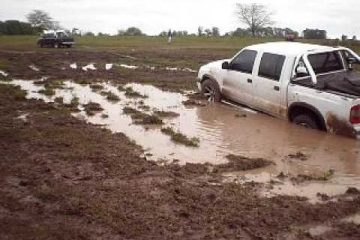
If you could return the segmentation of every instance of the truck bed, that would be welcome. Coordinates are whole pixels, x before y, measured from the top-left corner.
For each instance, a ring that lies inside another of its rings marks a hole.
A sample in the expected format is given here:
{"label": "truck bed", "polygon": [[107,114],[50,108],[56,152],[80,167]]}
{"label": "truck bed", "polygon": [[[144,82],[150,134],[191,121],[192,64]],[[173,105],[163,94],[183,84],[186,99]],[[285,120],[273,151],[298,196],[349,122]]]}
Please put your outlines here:
{"label": "truck bed", "polygon": [[294,83],[309,87],[314,88],[325,91],[330,91],[336,93],[348,95],[355,97],[360,97],[360,74],[355,71],[343,71],[341,72],[331,73],[317,76],[317,81],[318,81],[316,85],[313,84],[310,77],[303,78],[295,81]]}

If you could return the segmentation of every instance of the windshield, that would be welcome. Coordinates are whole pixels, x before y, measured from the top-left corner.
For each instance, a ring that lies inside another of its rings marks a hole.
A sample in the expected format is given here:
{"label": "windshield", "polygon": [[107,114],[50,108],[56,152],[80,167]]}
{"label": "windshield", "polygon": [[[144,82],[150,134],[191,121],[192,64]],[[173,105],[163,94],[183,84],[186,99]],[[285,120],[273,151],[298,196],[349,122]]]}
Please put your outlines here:
{"label": "windshield", "polygon": [[58,38],[63,38],[69,36],[64,32],[57,32],[56,34]]}
{"label": "windshield", "polygon": [[327,52],[315,54],[312,54],[308,56],[309,61],[316,75],[317,74],[321,74],[329,72],[337,71],[342,70],[344,69],[343,62],[339,52],[338,51],[335,51],[331,52]]}

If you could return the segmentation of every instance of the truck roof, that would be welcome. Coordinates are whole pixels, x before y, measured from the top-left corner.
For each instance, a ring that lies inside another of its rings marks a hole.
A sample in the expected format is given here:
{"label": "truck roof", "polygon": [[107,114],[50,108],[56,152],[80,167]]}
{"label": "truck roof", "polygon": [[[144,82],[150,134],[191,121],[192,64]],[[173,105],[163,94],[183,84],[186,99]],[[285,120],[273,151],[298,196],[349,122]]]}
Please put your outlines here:
{"label": "truck roof", "polygon": [[296,42],[268,42],[270,43],[266,43],[254,45],[247,47],[247,49],[273,53],[288,56],[297,56],[300,54],[302,54],[313,51],[329,51],[334,50],[336,49],[332,47],[319,45],[302,43]]}

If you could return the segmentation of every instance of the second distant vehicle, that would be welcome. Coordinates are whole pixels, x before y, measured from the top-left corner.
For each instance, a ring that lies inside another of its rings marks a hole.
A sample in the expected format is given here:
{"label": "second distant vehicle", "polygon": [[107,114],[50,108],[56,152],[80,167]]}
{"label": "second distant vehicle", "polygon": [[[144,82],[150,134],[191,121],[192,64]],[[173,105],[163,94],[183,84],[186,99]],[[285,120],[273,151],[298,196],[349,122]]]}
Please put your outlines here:
{"label": "second distant vehicle", "polygon": [[64,31],[52,31],[54,32],[50,32],[44,33],[40,39],[38,39],[37,45],[42,48],[43,47],[48,47],[59,48],[64,47],[71,48],[75,43],[74,38],[70,36]]}

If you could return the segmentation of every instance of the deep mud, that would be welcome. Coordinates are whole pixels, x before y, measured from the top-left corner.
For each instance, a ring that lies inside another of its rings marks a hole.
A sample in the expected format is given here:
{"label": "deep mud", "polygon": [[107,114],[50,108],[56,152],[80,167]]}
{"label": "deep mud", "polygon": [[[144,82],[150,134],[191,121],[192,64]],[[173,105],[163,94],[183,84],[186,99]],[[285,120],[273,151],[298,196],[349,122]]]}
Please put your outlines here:
{"label": "deep mud", "polygon": [[[119,87],[131,82],[150,83],[164,89],[178,92],[193,89],[194,72],[166,70],[166,64],[155,70],[149,68],[129,69],[122,67],[118,76],[116,64],[141,66],[141,62],[135,62],[143,55],[136,52],[132,58],[123,53],[56,52],[51,63],[50,52],[32,53],[1,52],[0,56],[7,61],[19,61],[19,67],[12,63],[2,70],[14,77],[38,80],[45,75],[50,77],[35,84],[30,81],[12,81],[28,90],[28,94],[9,84],[0,84],[0,193],[0,239],[359,239],[360,186],[358,144],[355,140],[309,131],[249,110],[221,104],[198,106],[183,106],[189,98],[181,94],[164,92],[149,86],[134,84],[127,85],[147,98],[127,98]],[[191,137],[200,137],[199,148],[191,148],[172,143],[169,137],[161,132],[161,126],[149,127],[135,124],[129,115],[124,114],[125,106],[149,114],[157,114],[165,124]],[[100,92],[109,92],[118,97],[118,101],[111,101]],[[299,182],[291,180],[302,175],[315,177]],[[81,70],[90,63],[95,63],[96,70]],[[53,90],[53,95],[39,93],[46,88]],[[166,53],[156,53],[156,57],[167,57]],[[195,95],[190,99],[201,102],[201,98]],[[65,79],[63,84],[48,83]],[[104,63],[115,63],[110,69]],[[326,175],[331,169],[335,170],[331,176]],[[66,80],[71,78],[81,85]],[[32,64],[40,70],[29,68]],[[76,69],[69,66],[76,62]],[[168,56],[173,60],[178,56]]]}
{"label": "deep mud", "polygon": [[[313,202],[319,201],[318,194],[333,196],[345,193],[347,188],[360,185],[360,178],[357,166],[358,162],[357,142],[353,140],[302,129],[279,120],[242,108],[237,109],[232,106],[205,103],[200,107],[189,107],[182,104],[187,97],[177,93],[165,92],[151,86],[146,86],[138,84],[130,84],[118,87],[104,83],[90,86],[80,85],[66,80],[53,97],[38,93],[42,90],[41,84],[37,82],[15,80],[9,83],[17,85],[28,91],[28,98],[44,99],[47,103],[61,99],[68,108],[76,102],[79,106],[78,111],[75,116],[96,125],[102,126],[116,132],[124,133],[144,148],[146,158],[159,162],[169,163],[175,160],[181,164],[190,163],[208,163],[216,165],[215,169],[225,173],[228,181],[269,183],[280,180],[273,178],[282,174],[287,177],[280,179],[282,184],[270,189],[265,188],[264,195],[271,196],[275,194],[303,196],[309,198]],[[86,107],[90,103],[98,105],[104,111],[94,114],[89,114]],[[314,139],[321,141],[321,137],[326,137],[326,144],[318,148],[315,155],[312,144]],[[158,113],[167,111],[177,113],[178,117],[168,118],[159,118]],[[123,89],[129,89],[146,99],[129,97]],[[348,156],[351,151],[355,155],[344,162],[338,160]],[[296,136],[296,142],[283,142],[291,136]],[[236,138],[231,138],[234,131],[243,133]],[[337,145],[338,140],[349,143],[342,146]],[[263,135],[272,136],[272,143]],[[108,99],[110,95],[116,98],[115,102]],[[347,164],[353,164],[354,168],[347,168]],[[247,115],[240,118],[236,115]],[[244,126],[252,127],[252,129],[244,128]],[[47,85],[45,80],[42,85]],[[274,144],[277,140],[280,144]],[[262,124],[265,120],[267,125]]]}

